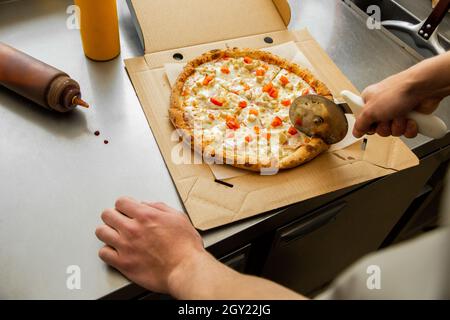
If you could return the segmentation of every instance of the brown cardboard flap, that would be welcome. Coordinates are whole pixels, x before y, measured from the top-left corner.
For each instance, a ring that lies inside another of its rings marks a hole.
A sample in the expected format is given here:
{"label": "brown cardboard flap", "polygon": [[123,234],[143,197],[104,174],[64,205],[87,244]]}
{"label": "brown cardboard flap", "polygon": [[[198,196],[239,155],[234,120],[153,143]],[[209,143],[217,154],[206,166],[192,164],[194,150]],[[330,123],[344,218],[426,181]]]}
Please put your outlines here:
{"label": "brown cardboard flap", "polygon": [[212,42],[222,40],[277,31],[285,30],[290,18],[290,9],[287,0],[185,0],[131,0],[134,11],[143,38],[145,53],[150,53]]}
{"label": "brown cardboard flap", "polygon": [[277,8],[280,15],[284,22],[285,26],[288,26],[291,20],[291,9],[289,4],[288,1],[284,0],[273,0],[273,2]]}
{"label": "brown cardboard flap", "polygon": [[[287,42],[296,40],[296,36],[292,33],[288,31],[279,31],[277,32],[267,33],[263,35],[243,37],[241,38],[224,40],[206,44],[174,49],[148,54],[145,55],[145,60],[150,68],[156,68],[163,67],[164,63],[175,62],[186,62],[194,58],[207,51],[215,49],[223,49],[232,47],[251,48],[255,48],[259,49],[269,46],[268,44],[263,41],[266,36],[273,38],[273,42],[270,46],[273,46]],[[175,60],[173,55],[177,53],[181,53],[183,56],[183,60]]]}
{"label": "brown cardboard flap", "polygon": [[[163,67],[164,62],[172,62],[171,51],[148,54],[148,56],[126,60],[126,66],[152,130],[186,209],[195,227],[202,230],[206,230],[246,218],[320,195],[357,184],[417,165],[419,160],[399,138],[383,138],[376,136],[369,136],[366,151],[362,150],[360,142],[337,152],[323,154],[311,162],[297,168],[281,172],[273,176],[262,176],[255,173],[226,180],[232,187],[225,186],[214,181],[214,177],[207,164],[178,164],[173,161],[172,153],[180,151],[180,143],[173,138],[174,129],[168,117],[167,110],[169,106],[170,86]],[[321,80],[325,82],[335,94],[345,89],[357,92],[355,88],[341,72],[306,30],[295,32],[284,31],[270,34],[275,39],[274,44],[280,43],[281,39],[296,40],[297,45],[310,60]],[[219,48],[234,45],[262,48],[261,36],[256,36],[218,42],[213,45]],[[190,58],[209,50],[212,44],[207,44],[180,49]]]}

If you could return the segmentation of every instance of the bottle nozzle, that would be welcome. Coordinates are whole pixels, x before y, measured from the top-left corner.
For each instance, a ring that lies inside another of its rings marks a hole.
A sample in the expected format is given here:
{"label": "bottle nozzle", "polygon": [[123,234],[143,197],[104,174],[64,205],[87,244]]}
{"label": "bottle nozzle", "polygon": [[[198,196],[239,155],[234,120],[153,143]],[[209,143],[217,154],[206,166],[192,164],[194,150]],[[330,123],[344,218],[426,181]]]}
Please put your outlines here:
{"label": "bottle nozzle", "polygon": [[74,96],[74,98],[72,100],[72,104],[74,105],[78,105],[85,108],[89,108],[90,107],[88,103],[83,100],[78,96]]}

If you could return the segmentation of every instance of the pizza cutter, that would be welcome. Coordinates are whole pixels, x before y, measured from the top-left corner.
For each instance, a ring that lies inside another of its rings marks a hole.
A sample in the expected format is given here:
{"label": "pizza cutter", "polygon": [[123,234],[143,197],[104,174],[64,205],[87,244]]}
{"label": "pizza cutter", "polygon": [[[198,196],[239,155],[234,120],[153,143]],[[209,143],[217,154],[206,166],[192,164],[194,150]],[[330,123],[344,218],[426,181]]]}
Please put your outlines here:
{"label": "pizza cutter", "polygon": [[[296,98],[291,105],[289,112],[290,119],[296,129],[304,133],[309,136],[317,136],[321,138],[329,145],[335,144],[343,140],[348,132],[348,123],[345,114],[347,113],[357,115],[361,112],[364,107],[364,101],[360,96],[348,91],[344,91],[340,93],[346,103],[336,103],[324,97],[317,95],[307,95]],[[412,111],[406,118],[416,121],[420,133],[431,138],[438,139],[443,137],[448,133],[447,125],[439,118],[433,115],[428,115]]]}

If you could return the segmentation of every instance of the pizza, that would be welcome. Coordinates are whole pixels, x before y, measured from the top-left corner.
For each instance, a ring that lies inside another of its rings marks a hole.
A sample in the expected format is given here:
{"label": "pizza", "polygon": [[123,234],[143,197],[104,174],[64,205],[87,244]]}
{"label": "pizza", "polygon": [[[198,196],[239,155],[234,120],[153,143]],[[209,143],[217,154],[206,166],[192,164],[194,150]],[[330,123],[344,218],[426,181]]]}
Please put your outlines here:
{"label": "pizza", "polygon": [[265,168],[286,169],[296,167],[313,159],[328,149],[328,145],[319,137],[310,137],[296,130],[289,119],[289,109],[292,102],[298,96],[309,94],[317,94],[332,99],[332,95],[326,86],[312,75],[310,71],[268,52],[256,50],[234,48],[223,50],[214,50],[206,53],[187,63],[172,89],[169,115],[173,124],[196,152],[201,152],[206,162],[223,163],[253,171],[259,171]]}

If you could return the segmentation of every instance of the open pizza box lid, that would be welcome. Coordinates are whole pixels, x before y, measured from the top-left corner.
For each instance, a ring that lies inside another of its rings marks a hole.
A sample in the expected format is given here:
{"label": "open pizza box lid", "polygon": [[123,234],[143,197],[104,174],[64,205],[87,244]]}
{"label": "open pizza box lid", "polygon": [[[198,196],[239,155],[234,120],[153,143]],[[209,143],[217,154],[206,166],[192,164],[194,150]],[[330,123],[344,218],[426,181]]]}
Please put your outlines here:
{"label": "open pizza box lid", "polygon": [[311,198],[387,175],[417,165],[419,160],[399,138],[382,138],[376,135],[368,137],[367,147],[364,151],[360,141],[344,149],[326,153],[305,165],[268,176],[252,173],[217,182],[209,166],[205,163],[195,164],[196,159],[189,149],[188,157],[191,161],[179,161],[179,155],[183,148],[169,119],[168,112],[171,89],[163,64],[174,62],[175,53],[183,54],[183,63],[209,50],[232,47],[264,48],[269,46],[263,38],[270,37],[275,45],[293,41],[314,67],[314,74],[327,85],[336,98],[343,89],[358,92],[306,30],[288,31],[286,27],[290,20],[290,9],[286,0],[191,0],[187,1],[171,0],[128,0],[137,24],[145,50],[145,56],[125,60],[126,67],[148,121],[177,189],[194,226],[201,230],[207,230],[276,209]]}
{"label": "open pizza box lid", "polygon": [[291,18],[290,8],[286,0],[153,0],[127,0],[131,12],[145,53],[150,53],[180,48],[236,38],[286,30]]}

